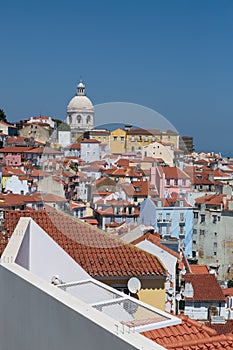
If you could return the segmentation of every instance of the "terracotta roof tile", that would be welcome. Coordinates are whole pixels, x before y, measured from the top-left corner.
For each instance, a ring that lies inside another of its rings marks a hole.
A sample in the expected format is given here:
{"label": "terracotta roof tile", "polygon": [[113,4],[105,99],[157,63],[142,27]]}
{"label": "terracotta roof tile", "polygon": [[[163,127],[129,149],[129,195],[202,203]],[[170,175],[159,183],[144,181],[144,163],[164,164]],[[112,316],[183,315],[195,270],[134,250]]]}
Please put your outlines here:
{"label": "terracotta roof tile", "polygon": [[189,179],[189,175],[187,174],[179,168],[177,167],[171,167],[165,166],[167,167],[162,167],[162,170],[165,175],[165,178],[168,179]]}
{"label": "terracotta roof tile", "polygon": [[160,261],[152,255],[147,253],[132,245],[124,243],[119,239],[108,234],[90,225],[63,213],[57,212],[49,212],[44,210],[30,211],[5,211],[5,230],[11,235],[20,217],[30,217],[36,221],[65,251],[93,277],[134,276],[166,276],[166,270]]}
{"label": "terracotta roof tile", "polygon": [[205,301],[225,301],[225,297],[223,293],[222,289],[217,281],[215,275],[211,274],[186,274],[184,277],[185,282],[187,283],[187,282],[191,283],[193,288],[194,292],[193,298],[187,298],[185,299],[200,301],[204,300]]}
{"label": "terracotta roof tile", "polygon": [[190,265],[191,272],[194,274],[208,274],[209,272],[207,265]]}
{"label": "terracotta roof tile", "polygon": [[186,316],[179,316],[182,320],[182,324],[177,325],[163,328],[156,329],[140,333],[145,336],[151,340],[168,349],[181,350],[227,350],[233,349],[233,337],[229,335],[228,336],[224,335],[219,336],[216,331],[208,327],[197,321],[191,319]]}
{"label": "terracotta roof tile", "polygon": [[205,324],[207,326],[211,328],[216,331],[219,335],[222,334],[226,334],[233,333],[233,321],[231,318],[230,320],[226,320],[226,322],[225,324],[221,324],[211,323],[210,321],[206,321]]}
{"label": "terracotta roof tile", "polygon": [[178,259],[180,258],[179,254],[170,249],[161,243],[160,241],[161,237],[154,234],[152,234],[149,232],[147,233],[133,241],[133,242],[131,243],[135,245],[145,240],[147,240],[152,243],[163,249],[165,251],[172,255]]}

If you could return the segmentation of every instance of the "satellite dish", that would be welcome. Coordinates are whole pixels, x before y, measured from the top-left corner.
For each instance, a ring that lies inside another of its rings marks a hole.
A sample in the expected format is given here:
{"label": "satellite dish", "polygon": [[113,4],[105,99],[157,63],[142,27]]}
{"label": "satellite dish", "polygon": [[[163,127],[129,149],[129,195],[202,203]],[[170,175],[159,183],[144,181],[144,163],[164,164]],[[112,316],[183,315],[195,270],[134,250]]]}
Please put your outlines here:
{"label": "satellite dish", "polygon": [[54,275],[56,276],[53,276],[51,280],[51,284],[56,285],[62,284],[62,280],[58,277],[60,276]]}
{"label": "satellite dish", "polygon": [[128,290],[131,292],[129,293],[136,294],[141,288],[141,283],[139,279],[135,277],[133,277],[129,279],[127,284]]}

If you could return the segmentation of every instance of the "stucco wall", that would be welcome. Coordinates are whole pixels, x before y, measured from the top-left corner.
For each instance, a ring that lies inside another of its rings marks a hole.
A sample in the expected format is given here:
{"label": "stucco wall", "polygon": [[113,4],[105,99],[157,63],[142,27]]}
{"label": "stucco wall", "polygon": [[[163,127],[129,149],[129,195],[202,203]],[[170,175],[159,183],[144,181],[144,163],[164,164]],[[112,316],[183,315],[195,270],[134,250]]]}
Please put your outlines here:
{"label": "stucco wall", "polygon": [[[0,277],[1,281],[0,288],[0,306],[1,310],[0,317],[0,328],[1,350],[67,350],[79,349],[96,350],[134,349],[138,347],[129,344],[115,334],[108,331],[91,320],[76,311],[64,303],[45,292],[41,289],[0,265]],[[60,291],[60,294],[66,292]],[[133,334],[137,337],[139,335]]]}

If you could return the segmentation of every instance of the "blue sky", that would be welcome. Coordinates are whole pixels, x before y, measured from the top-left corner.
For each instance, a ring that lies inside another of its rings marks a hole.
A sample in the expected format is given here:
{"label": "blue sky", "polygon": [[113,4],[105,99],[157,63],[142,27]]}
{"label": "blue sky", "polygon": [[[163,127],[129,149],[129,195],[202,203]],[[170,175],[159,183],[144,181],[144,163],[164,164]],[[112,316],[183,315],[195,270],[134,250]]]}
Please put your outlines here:
{"label": "blue sky", "polygon": [[[10,122],[31,116],[42,114],[64,119],[67,104],[76,91],[76,86],[81,75],[86,84],[87,92],[94,104],[110,102],[127,102],[139,104],[154,109],[168,119],[182,135],[194,135],[196,150],[215,150],[233,156],[231,141],[233,124],[233,0],[153,0],[142,1],[132,0],[104,1],[74,0],[20,1],[0,2],[1,21],[0,40],[1,45],[0,74],[0,108],[4,109]],[[142,120],[135,120],[135,124],[141,125]],[[106,122],[114,122],[110,117]]]}

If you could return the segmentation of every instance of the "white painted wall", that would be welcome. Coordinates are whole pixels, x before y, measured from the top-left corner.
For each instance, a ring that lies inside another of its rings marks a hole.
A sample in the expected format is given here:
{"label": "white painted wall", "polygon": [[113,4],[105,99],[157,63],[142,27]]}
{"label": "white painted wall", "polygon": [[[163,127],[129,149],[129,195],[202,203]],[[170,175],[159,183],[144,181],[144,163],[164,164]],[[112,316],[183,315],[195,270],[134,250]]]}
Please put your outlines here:
{"label": "white painted wall", "polygon": [[63,148],[69,146],[71,143],[71,131],[58,131],[58,142]]}
{"label": "white painted wall", "polygon": [[[18,176],[14,175],[12,176],[6,180],[5,190],[8,191],[10,191],[15,194],[22,194],[20,193],[25,194],[29,192],[29,188],[26,180],[21,181]],[[22,192],[23,190],[23,193]]]}
{"label": "white painted wall", "polygon": [[[46,237],[46,233],[37,226],[31,219],[26,218],[20,220],[16,230],[2,256],[0,267],[0,328],[1,350],[71,350],[75,349],[98,350],[131,350],[135,349],[160,350],[165,349],[135,332],[127,332],[120,323],[94,309],[71,295],[44,280],[43,275],[47,279],[53,271],[57,271],[61,274],[73,274],[80,273],[80,268],[76,268],[68,257],[66,253],[62,252],[50,237]],[[18,251],[18,256],[17,260],[23,267],[13,261]],[[29,255],[27,249],[32,250]],[[65,265],[62,267],[60,261]],[[31,268],[29,272],[26,267]]]}

